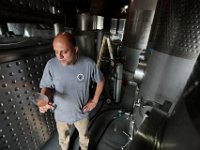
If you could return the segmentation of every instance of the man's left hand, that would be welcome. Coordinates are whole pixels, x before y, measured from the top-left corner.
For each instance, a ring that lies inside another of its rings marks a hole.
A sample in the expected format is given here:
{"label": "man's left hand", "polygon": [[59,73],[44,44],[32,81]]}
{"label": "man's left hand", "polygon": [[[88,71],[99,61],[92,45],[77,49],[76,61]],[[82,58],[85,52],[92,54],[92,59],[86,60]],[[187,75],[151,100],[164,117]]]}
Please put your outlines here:
{"label": "man's left hand", "polygon": [[84,111],[82,112],[87,112],[92,111],[96,106],[97,104],[98,103],[91,100],[89,100],[85,106],[84,106],[82,110]]}

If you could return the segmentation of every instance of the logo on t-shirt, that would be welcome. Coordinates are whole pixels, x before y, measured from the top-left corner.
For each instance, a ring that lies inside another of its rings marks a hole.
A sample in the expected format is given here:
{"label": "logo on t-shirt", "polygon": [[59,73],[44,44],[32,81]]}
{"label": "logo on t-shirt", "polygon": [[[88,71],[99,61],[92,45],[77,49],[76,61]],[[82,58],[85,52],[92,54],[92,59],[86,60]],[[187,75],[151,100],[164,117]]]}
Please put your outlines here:
{"label": "logo on t-shirt", "polygon": [[82,74],[78,74],[77,77],[78,81],[83,81],[84,79],[84,75]]}

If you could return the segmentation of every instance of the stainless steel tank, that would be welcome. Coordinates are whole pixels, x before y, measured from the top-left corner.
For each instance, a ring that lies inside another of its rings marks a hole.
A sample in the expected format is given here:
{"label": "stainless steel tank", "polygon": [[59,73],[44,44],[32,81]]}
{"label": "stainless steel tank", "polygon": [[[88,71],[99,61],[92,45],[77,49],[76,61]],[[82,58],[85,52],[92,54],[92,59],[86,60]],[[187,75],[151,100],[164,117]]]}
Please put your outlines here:
{"label": "stainless steel tank", "polygon": [[157,2],[157,0],[131,0],[129,5],[127,19],[126,17],[126,22],[124,35],[121,49],[120,50],[120,56],[124,57],[125,59],[124,69],[134,73],[139,61],[139,56],[141,52],[141,50],[146,49],[151,27],[151,25],[153,21],[155,11]]}
{"label": "stainless steel tank", "polygon": [[[141,86],[140,93],[140,97],[150,101],[155,100],[162,103],[166,100],[170,101],[175,105],[179,98],[191,73],[196,60],[200,52],[199,46],[199,34],[200,30],[199,27],[200,23],[197,17],[190,17],[199,15],[199,8],[196,1],[180,0],[176,1],[159,1],[155,15],[154,24],[153,22],[151,36],[148,46],[152,51],[148,61],[146,75]],[[189,7],[195,6],[196,11],[192,9],[188,9],[188,5]]]}

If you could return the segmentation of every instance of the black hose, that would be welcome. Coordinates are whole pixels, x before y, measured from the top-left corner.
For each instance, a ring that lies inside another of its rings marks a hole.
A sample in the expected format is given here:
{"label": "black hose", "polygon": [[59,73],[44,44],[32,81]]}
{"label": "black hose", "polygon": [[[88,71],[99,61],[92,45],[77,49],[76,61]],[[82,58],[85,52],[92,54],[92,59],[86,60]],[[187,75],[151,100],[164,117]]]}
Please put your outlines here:
{"label": "black hose", "polygon": [[94,123],[98,117],[105,113],[109,111],[120,110],[122,110],[122,112],[131,112],[134,110],[130,109],[124,109],[116,107],[116,108],[107,109],[100,113],[96,114],[96,117],[92,120],[91,121],[90,126],[89,124],[88,131]]}
{"label": "black hose", "polygon": [[103,136],[109,127],[112,122],[117,119],[121,117],[122,116],[116,116],[118,117],[113,117],[107,124],[99,138],[93,147],[92,148],[90,144],[89,146],[89,150],[94,150],[95,149],[96,150],[98,145],[100,142]]}

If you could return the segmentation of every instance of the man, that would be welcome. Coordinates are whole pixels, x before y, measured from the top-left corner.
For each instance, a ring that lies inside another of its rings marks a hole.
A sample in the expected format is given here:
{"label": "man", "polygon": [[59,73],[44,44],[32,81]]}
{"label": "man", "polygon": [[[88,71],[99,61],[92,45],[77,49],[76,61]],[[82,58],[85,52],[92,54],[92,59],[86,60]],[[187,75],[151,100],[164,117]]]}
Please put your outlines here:
{"label": "man", "polygon": [[[57,129],[59,137],[59,143],[62,149],[63,150],[67,150],[69,143],[69,130],[72,125],[76,127],[79,133],[79,140],[80,146],[82,150],[87,150],[88,146],[89,140],[87,133],[87,128],[89,120],[89,111],[93,110],[97,104],[104,85],[104,78],[101,72],[98,68],[94,61],[88,58],[84,57],[78,57],[77,53],[78,49],[76,46],[76,42],[73,36],[66,32],[58,34],[53,41],[53,46],[56,56],[48,61],[45,67],[42,78],[40,83],[41,93],[51,97],[52,92],[51,92],[53,88],[54,92],[54,103],[58,106],[55,110],[55,117]],[[95,81],[97,84],[95,93],[93,98],[89,100],[89,86],[91,81]],[[48,105],[47,106],[39,108],[40,112],[45,113],[48,109],[52,107]]]}

